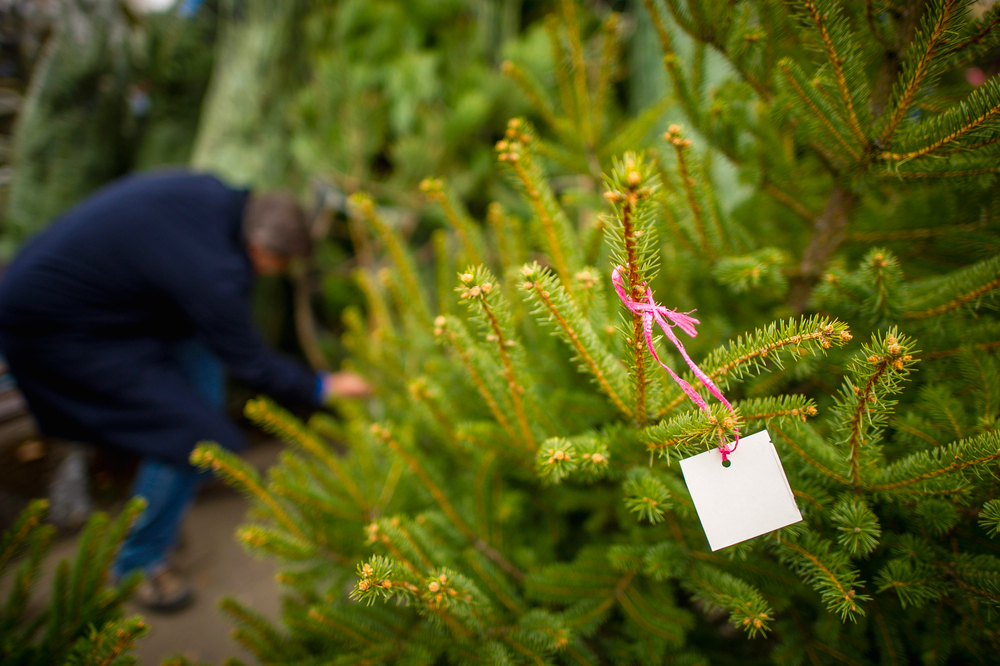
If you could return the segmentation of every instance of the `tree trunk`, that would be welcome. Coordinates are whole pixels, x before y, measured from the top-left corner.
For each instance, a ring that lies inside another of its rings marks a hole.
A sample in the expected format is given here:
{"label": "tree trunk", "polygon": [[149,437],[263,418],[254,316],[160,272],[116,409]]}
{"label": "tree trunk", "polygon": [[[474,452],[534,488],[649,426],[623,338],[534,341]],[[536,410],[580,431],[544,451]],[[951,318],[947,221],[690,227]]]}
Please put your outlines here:
{"label": "tree trunk", "polygon": [[812,291],[832,255],[843,241],[846,225],[858,201],[858,195],[839,184],[834,185],[822,212],[815,218],[813,235],[800,264],[798,274],[793,281],[787,304],[798,314],[805,310]]}

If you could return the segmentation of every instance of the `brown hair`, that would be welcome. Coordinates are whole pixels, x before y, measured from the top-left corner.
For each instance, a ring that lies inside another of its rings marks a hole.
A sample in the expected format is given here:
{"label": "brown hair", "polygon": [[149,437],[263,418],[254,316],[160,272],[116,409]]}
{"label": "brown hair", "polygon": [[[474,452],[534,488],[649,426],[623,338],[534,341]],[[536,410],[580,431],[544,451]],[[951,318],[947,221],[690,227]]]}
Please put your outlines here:
{"label": "brown hair", "polygon": [[282,257],[305,256],[310,253],[312,242],[306,217],[296,198],[289,192],[265,192],[251,194],[244,210],[242,225],[244,237],[247,243],[254,244]]}

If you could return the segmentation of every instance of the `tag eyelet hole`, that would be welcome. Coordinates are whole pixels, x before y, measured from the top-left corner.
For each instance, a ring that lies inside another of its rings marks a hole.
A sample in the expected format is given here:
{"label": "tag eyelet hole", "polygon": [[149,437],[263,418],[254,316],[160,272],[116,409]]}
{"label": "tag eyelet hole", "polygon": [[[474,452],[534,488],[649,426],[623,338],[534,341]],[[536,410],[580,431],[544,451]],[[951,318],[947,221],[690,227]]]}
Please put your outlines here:
{"label": "tag eyelet hole", "polygon": [[722,466],[725,468],[729,468],[732,464],[732,460],[727,459],[722,462]]}

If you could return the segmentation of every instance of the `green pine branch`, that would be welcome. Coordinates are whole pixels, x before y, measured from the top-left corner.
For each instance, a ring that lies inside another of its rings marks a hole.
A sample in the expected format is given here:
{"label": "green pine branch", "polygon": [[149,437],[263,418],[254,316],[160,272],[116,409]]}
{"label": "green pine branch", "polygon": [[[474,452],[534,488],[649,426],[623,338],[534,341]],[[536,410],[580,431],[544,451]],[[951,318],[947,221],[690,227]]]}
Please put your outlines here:
{"label": "green pine branch", "polygon": [[863,150],[851,136],[849,130],[840,119],[829,99],[808,79],[806,74],[796,62],[790,58],[780,60],[778,66],[790,91],[799,99],[807,110],[812,114],[812,118],[819,128],[825,130],[855,162],[860,161]]}
{"label": "green pine branch", "polygon": [[988,432],[980,435],[912,454],[885,467],[866,488],[872,492],[901,496],[916,494],[960,494],[968,490],[965,471],[982,471],[988,469],[995,460],[1000,459],[1000,433]]}
{"label": "green pine branch", "polygon": [[881,160],[903,162],[938,153],[944,149],[969,149],[975,144],[994,138],[1000,126],[1000,82],[993,78],[971,92],[965,100],[940,114],[897,134],[891,150],[884,150],[878,155]]}
{"label": "green pine branch", "polygon": [[500,367],[493,357],[478,347],[461,321],[454,317],[437,316],[434,332],[440,343],[448,345],[455,353],[468,376],[487,406],[492,416],[512,441],[518,441],[519,437],[513,424],[517,420],[510,418],[508,404],[504,397],[504,384]]}
{"label": "green pine branch", "polygon": [[415,313],[421,321],[430,322],[430,316],[413,258],[398,235],[378,212],[374,202],[367,194],[357,193],[350,197],[349,204],[352,213],[366,222],[376,231],[391,256],[407,297],[408,307],[406,311]]}
{"label": "green pine branch", "polygon": [[920,283],[914,283],[911,287],[912,299],[904,316],[907,319],[925,319],[939,316],[978,301],[1000,287],[1000,256],[996,256],[952,273]]}
{"label": "green pine branch", "polygon": [[630,418],[635,414],[625,401],[630,394],[626,371],[622,365],[607,348],[556,276],[535,264],[523,266],[524,288],[528,293],[528,300],[536,305],[535,314],[551,325],[558,336],[569,345],[580,370],[591,375],[599,388],[611,401],[621,413]]}
{"label": "green pine branch", "polygon": [[856,37],[852,32],[849,18],[841,5],[833,0],[798,0],[797,4],[802,15],[802,23],[818,42],[831,67],[842,111],[854,140],[864,149],[868,144],[868,139],[862,127],[870,126],[870,102],[867,81],[862,65],[864,61]]}
{"label": "green pine branch", "polygon": [[838,614],[842,620],[856,620],[856,616],[865,614],[860,604],[870,600],[870,596],[857,592],[864,582],[858,580],[858,571],[851,568],[849,559],[844,553],[835,549],[831,543],[811,530],[806,529],[800,536],[794,539],[782,539],[775,546],[779,559],[817,592],[830,611]]}
{"label": "green pine branch", "polygon": [[[287,443],[298,448],[319,460],[329,471],[333,472],[346,492],[353,500],[361,512],[368,512],[371,504],[338,457],[322,439],[289,413],[268,398],[261,397],[255,400],[248,401],[244,408],[244,414],[249,420],[262,429],[277,436]],[[211,459],[206,459],[206,464],[211,465],[218,459],[223,466],[223,472],[229,469],[238,470],[233,457],[215,446]],[[242,474],[238,477],[233,477],[233,481],[239,485],[244,477],[252,481],[253,477]]]}
{"label": "green pine branch", "polygon": [[901,74],[893,88],[888,106],[891,112],[886,114],[877,143],[882,146],[888,144],[913,103],[921,87],[933,87],[935,80],[943,71],[945,46],[948,34],[952,31],[954,22],[961,17],[962,11],[960,0],[935,0],[925,9],[921,24],[907,49]]}
{"label": "green pine branch", "polygon": [[533,130],[526,121],[517,118],[510,120],[504,139],[497,143],[498,160],[509,166],[534,213],[534,227],[551,263],[565,286],[571,284],[571,276],[583,265],[579,239],[569,220],[557,202],[541,168],[533,157],[536,141]]}
{"label": "green pine branch", "polygon": [[719,609],[728,612],[730,622],[735,628],[743,630],[751,638],[766,636],[771,629],[770,624],[774,617],[774,611],[757,589],[743,580],[708,565],[700,564],[693,568],[689,578],[685,579],[684,585],[709,609]]}
{"label": "green pine branch", "polygon": [[481,232],[476,223],[471,220],[464,206],[445,185],[443,180],[428,178],[421,182],[420,189],[430,200],[439,204],[444,212],[446,218],[461,242],[467,266],[485,265],[485,243]]}
{"label": "green pine branch", "polygon": [[[787,358],[796,360],[806,355],[818,354],[834,346],[840,347],[852,339],[846,324],[834,319],[818,316],[812,316],[772,323],[767,327],[736,339],[712,352],[700,365],[711,380],[724,390],[733,383],[764,372],[771,363],[780,368]],[[685,402],[687,396],[679,391],[660,411],[658,418],[662,418]],[[689,372],[683,376],[697,391],[702,388],[701,382]]]}
{"label": "green pine branch", "polygon": [[460,278],[462,285],[459,289],[461,300],[465,301],[484,334],[488,349],[499,358],[508,395],[517,421],[521,442],[529,454],[534,454],[537,449],[535,428],[528,418],[524,397],[533,387],[534,382],[530,375],[525,362],[526,354],[514,331],[508,302],[501,292],[498,281],[485,267],[477,266],[469,273],[462,274]]}

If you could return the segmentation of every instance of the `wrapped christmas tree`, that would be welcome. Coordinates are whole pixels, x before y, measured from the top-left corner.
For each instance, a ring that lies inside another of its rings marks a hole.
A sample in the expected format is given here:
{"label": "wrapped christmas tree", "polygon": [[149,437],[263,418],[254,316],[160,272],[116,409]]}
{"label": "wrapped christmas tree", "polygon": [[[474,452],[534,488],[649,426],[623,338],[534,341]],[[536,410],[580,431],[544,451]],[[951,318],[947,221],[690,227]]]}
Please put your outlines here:
{"label": "wrapped christmas tree", "polygon": [[[473,220],[443,181],[426,180],[422,191],[444,211],[451,229],[433,237],[434,267],[419,263],[368,195],[352,197],[352,211],[386,251],[382,270],[356,274],[368,309],[345,313],[353,364],[378,386],[373,406],[340,405],[341,422],[320,414],[304,425],[264,398],[247,404],[247,417],[291,444],[266,479],[214,445],[201,446],[192,457],[253,497],[254,509],[238,536],[253,551],[279,559],[285,604],[280,628],[233,600],[224,605],[239,625],[236,634],[264,663],[425,664],[991,663],[1000,649],[1000,501],[997,497],[1000,389],[994,292],[1000,287],[995,180],[1000,88],[995,78],[973,88],[962,73],[1000,40],[1000,9],[976,16],[968,3],[942,0],[905,4],[803,0],[795,3],[650,0],[631,19],[654,26],[682,120],[644,152],[635,151],[664,109],[641,123],[602,114],[616,52],[614,15],[592,37],[579,5],[566,0],[550,24],[558,101],[514,63],[504,67],[535,103],[543,130],[514,118],[494,149],[522,200],[491,205],[484,226]],[[770,480],[746,479],[745,467],[764,459]],[[760,501],[777,495],[784,520]]]}

